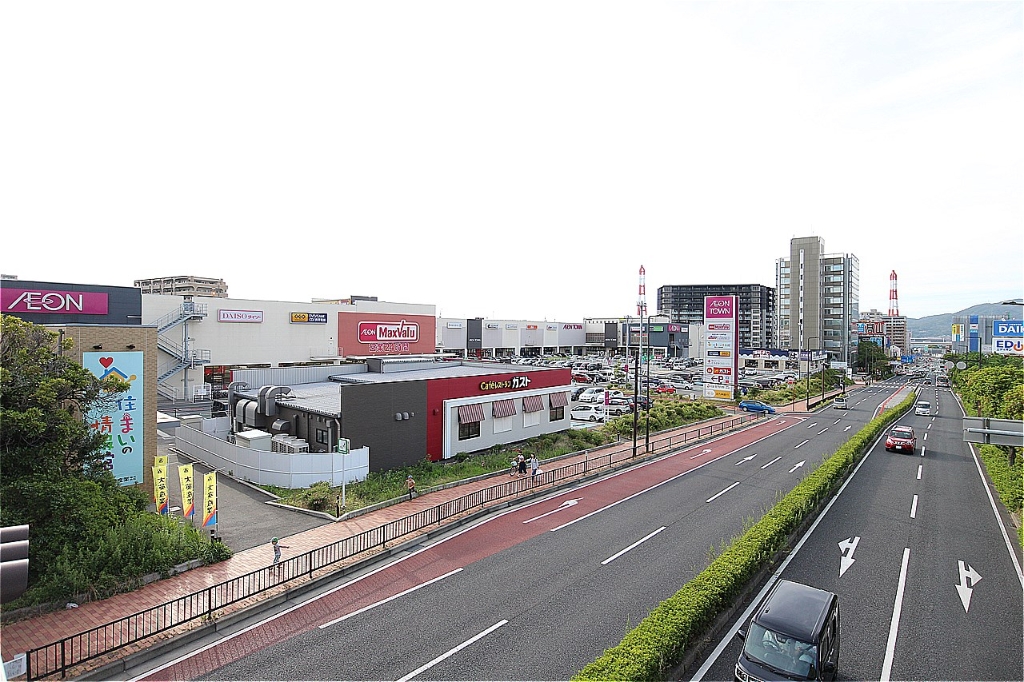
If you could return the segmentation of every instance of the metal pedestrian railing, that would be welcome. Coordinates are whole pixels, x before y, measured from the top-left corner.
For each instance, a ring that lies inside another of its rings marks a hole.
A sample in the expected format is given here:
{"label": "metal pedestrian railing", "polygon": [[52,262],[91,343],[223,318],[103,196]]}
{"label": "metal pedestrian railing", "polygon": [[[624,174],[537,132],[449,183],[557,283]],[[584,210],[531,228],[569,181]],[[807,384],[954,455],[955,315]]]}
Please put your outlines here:
{"label": "metal pedestrian railing", "polygon": [[[26,655],[27,680],[41,679],[55,675],[65,677],[71,668],[129,645],[192,622],[215,619],[223,609],[300,578],[311,577],[314,572],[367,552],[384,548],[387,543],[503,499],[516,496],[537,486],[569,480],[634,459],[632,444],[588,456],[582,460],[544,471],[536,476],[512,479],[442,503],[264,568],[259,569],[164,603],[28,651]],[[750,422],[763,419],[762,415],[746,414],[728,421],[705,426],[678,434],[651,439],[645,455],[669,451],[693,442],[736,429]]]}

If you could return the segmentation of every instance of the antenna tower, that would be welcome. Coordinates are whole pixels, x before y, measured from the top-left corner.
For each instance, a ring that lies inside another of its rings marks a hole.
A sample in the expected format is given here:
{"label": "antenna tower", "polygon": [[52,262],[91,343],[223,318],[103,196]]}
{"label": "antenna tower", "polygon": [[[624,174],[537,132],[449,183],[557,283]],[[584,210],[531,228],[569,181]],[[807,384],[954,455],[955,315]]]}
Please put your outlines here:
{"label": "antenna tower", "polygon": [[890,281],[889,304],[888,317],[895,317],[899,316],[899,310],[897,290],[897,273],[893,270],[890,275],[889,279]]}
{"label": "antenna tower", "polygon": [[642,317],[646,314],[647,306],[645,296],[645,269],[641,264],[639,271],[639,284],[637,304],[638,316]]}

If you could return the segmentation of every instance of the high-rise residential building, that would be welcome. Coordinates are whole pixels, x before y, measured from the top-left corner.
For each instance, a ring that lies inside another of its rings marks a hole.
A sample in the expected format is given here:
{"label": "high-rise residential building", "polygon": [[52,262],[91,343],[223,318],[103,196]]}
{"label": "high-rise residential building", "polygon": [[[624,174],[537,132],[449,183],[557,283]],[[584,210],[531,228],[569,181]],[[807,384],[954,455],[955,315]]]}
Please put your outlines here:
{"label": "high-rise residential building", "polygon": [[821,237],[792,238],[788,258],[778,258],[776,265],[776,286],[778,294],[777,335],[780,347],[788,350],[823,349],[828,353],[829,360],[849,362],[856,344],[853,326],[859,316],[859,260],[854,254],[827,254]]}
{"label": "high-rise residential building", "polygon": [[658,288],[657,297],[658,314],[668,317],[670,322],[685,325],[702,325],[704,321],[704,296],[733,295],[737,297],[739,344],[740,348],[765,349],[776,348],[775,326],[776,292],[772,287],[755,284],[721,284],[717,285],[666,285]]}
{"label": "high-rise residential building", "polygon": [[134,280],[134,286],[141,289],[143,294],[184,295],[189,294],[199,296],[227,298],[227,285],[223,279],[219,279],[191,276],[171,276],[138,280]]}

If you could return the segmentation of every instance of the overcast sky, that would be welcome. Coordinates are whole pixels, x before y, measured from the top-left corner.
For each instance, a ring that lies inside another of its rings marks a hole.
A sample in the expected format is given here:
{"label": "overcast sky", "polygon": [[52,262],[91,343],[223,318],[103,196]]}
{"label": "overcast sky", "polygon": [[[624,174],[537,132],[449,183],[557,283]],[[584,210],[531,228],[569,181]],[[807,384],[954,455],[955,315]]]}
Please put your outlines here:
{"label": "overcast sky", "polygon": [[135,279],[186,274],[224,278],[232,298],[287,300],[368,295],[395,302],[434,304],[441,316],[577,321],[585,317],[636,314],[639,267],[645,266],[648,310],[655,313],[658,286],[673,284],[756,283],[774,287],[774,267],[793,237],[822,236],[827,251],[860,258],[860,309],[888,310],[890,271],[897,271],[900,313],[915,318],[1024,295],[1024,3],[1015,2],[566,2],[562,1],[84,2],[4,2],[0,8],[0,217],[4,235],[0,271],[21,279],[131,286]]}

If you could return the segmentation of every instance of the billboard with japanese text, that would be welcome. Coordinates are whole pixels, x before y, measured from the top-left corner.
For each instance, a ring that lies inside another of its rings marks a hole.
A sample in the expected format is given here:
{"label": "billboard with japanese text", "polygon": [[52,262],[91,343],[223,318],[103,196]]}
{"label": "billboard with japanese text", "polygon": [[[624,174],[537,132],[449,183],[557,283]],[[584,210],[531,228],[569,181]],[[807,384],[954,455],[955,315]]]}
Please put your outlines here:
{"label": "billboard with japanese text", "polygon": [[143,352],[83,352],[82,366],[101,379],[114,375],[130,385],[128,392],[111,397],[106,406],[90,411],[86,416],[88,425],[105,436],[103,451],[107,467],[122,486],[143,484],[144,425],[143,420],[144,387]]}

